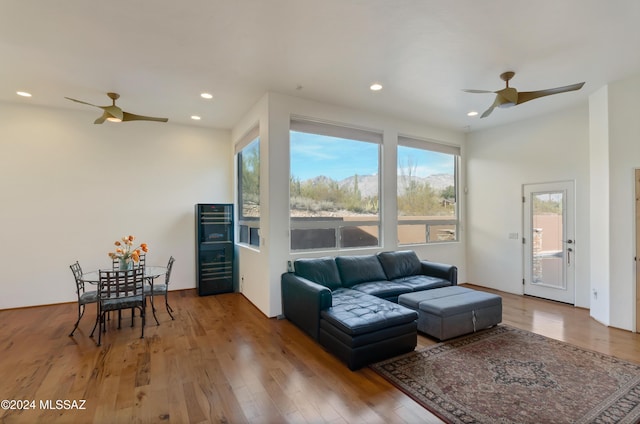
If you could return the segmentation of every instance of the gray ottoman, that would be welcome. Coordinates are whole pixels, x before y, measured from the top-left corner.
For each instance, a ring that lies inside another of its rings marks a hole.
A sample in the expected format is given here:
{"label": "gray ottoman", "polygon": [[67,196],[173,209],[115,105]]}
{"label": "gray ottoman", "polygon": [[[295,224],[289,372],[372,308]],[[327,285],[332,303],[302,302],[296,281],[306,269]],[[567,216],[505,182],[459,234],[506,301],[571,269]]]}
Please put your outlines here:
{"label": "gray ottoman", "polygon": [[444,340],[473,332],[496,325],[502,321],[502,300],[500,296],[459,286],[449,286],[446,287],[415,292],[400,295],[398,299],[399,304],[417,311],[419,315],[417,324],[418,330],[440,340]]}

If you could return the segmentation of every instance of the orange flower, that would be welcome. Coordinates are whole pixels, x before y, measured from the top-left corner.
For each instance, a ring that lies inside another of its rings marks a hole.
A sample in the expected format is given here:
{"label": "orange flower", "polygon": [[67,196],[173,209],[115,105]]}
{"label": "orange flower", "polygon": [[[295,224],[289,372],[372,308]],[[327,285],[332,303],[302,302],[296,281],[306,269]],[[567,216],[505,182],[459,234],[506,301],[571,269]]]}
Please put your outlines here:
{"label": "orange flower", "polygon": [[133,241],[135,240],[135,236],[131,235],[127,235],[129,236],[124,236],[119,240],[114,243],[117,247],[114,253],[109,251],[108,256],[113,259],[128,259],[130,258],[134,260],[134,262],[139,262],[142,252],[148,252],[148,246],[146,243],[142,243],[137,247],[133,249]]}

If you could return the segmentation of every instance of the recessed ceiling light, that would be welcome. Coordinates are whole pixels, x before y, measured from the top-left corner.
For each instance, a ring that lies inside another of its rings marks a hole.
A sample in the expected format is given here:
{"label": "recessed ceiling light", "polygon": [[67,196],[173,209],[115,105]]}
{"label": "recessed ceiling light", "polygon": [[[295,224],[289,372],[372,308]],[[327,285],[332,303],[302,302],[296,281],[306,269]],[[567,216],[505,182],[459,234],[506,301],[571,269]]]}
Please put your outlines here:
{"label": "recessed ceiling light", "polygon": [[22,91],[17,91],[16,94],[23,97],[32,97],[32,95],[30,93]]}
{"label": "recessed ceiling light", "polygon": [[375,83],[370,86],[370,90],[375,91],[379,91],[384,87],[379,83]]}
{"label": "recessed ceiling light", "polygon": [[200,116],[192,115],[191,118],[193,120],[200,120],[201,118]]}
{"label": "recessed ceiling light", "polygon": [[209,93],[203,92],[205,93],[201,93],[201,97],[205,99],[212,99],[213,97],[213,95]]}
{"label": "recessed ceiling light", "polygon": [[471,111],[467,113],[467,116],[471,116],[470,117],[478,115],[478,112],[476,111]]}

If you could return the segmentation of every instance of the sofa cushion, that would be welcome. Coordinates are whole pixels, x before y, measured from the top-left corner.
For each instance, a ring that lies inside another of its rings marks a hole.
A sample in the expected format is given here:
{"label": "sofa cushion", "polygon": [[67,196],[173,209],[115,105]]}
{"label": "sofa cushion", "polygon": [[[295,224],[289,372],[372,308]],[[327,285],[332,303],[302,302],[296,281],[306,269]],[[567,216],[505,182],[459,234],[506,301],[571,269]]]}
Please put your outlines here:
{"label": "sofa cushion", "polygon": [[333,306],[320,312],[321,317],[343,332],[351,336],[359,335],[381,330],[390,327],[415,321],[419,315],[415,311],[400,305],[352,289],[337,289],[333,294]]}
{"label": "sofa cushion", "polygon": [[366,282],[387,280],[387,277],[376,255],[362,255],[358,256],[340,256],[335,258],[343,286],[348,288],[360,283]]}
{"label": "sofa cushion", "polygon": [[420,260],[414,251],[408,250],[404,251],[399,251],[381,252],[377,255],[383,269],[387,277],[387,279],[392,280],[403,277],[420,274],[421,270],[421,265]]}
{"label": "sofa cushion", "polygon": [[362,346],[366,346],[371,344],[389,340],[393,340],[393,338],[407,334],[415,334],[417,330],[417,325],[416,320],[398,325],[386,327],[379,330],[354,336],[348,335],[333,325],[328,321],[323,318],[320,322],[321,333],[323,331],[344,345],[352,349]]}
{"label": "sofa cushion", "polygon": [[357,284],[351,287],[354,290],[356,290],[382,298],[395,300],[401,294],[408,293],[413,291],[409,285],[400,283],[392,282],[386,280],[382,281],[376,281]]}
{"label": "sofa cushion", "polygon": [[341,281],[339,272],[334,259],[330,257],[324,257],[322,258],[303,258],[295,260],[295,274],[306,279],[334,290],[341,287]]}
{"label": "sofa cushion", "polygon": [[451,286],[451,282],[447,280],[441,278],[423,275],[414,275],[395,279],[390,282],[391,283],[406,286],[410,288],[410,291],[420,291],[443,287]]}

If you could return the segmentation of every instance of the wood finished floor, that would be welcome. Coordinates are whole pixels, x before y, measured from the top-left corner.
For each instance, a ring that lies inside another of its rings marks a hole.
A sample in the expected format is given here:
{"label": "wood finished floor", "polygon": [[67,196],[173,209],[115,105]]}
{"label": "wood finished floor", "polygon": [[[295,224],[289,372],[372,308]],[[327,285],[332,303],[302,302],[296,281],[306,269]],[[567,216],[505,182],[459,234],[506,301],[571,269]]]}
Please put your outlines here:
{"label": "wood finished floor", "polygon": [[[160,327],[151,318],[147,322],[144,339],[140,339],[139,320],[132,329],[127,318],[121,330],[115,328],[117,320],[111,320],[101,348],[89,338],[95,309],[90,306],[74,337],[67,337],[77,314],[75,304],[69,304],[0,311],[0,399],[36,401],[36,410],[0,410],[0,423],[68,422],[127,423],[246,423],[428,423],[440,421],[368,368],[353,372],[286,320],[268,319],[240,294],[198,297],[193,289],[170,293],[170,301],[176,312],[173,322],[163,309],[158,312]],[[503,297],[503,323],[635,362],[640,362],[640,334],[608,328],[590,318],[586,310],[538,299],[500,293]],[[40,400],[86,400],[84,410],[39,409]],[[419,335],[419,347],[434,344],[433,340]]]}

